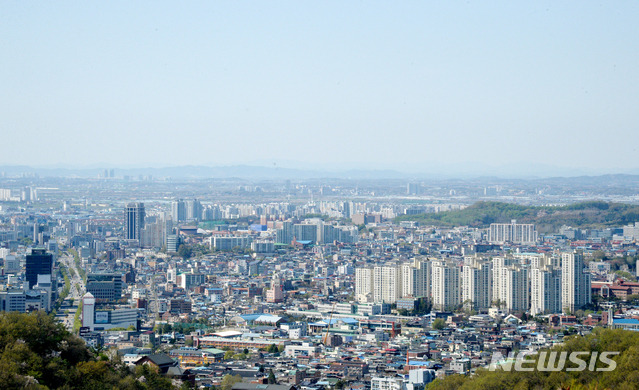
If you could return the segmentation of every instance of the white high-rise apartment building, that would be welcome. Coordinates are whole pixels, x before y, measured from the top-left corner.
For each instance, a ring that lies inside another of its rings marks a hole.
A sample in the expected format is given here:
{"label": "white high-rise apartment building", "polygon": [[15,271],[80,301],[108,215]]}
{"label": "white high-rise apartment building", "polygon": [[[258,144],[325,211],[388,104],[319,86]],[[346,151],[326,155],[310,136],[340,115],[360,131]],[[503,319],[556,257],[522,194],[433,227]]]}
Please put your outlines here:
{"label": "white high-rise apartment building", "polygon": [[410,264],[403,264],[400,266],[401,274],[401,297],[411,297],[415,296],[415,292],[416,290],[415,286],[417,281],[417,269]]}
{"label": "white high-rise apartment building", "polygon": [[632,224],[627,225],[623,227],[623,236],[628,239],[633,240],[631,239],[639,238],[639,222],[635,222],[634,225]]}
{"label": "white high-rise apartment building", "polygon": [[416,259],[414,262],[414,267],[417,269],[415,279],[416,279],[415,286],[415,297],[432,297],[432,279],[431,281],[432,273],[432,261],[425,259]]}
{"label": "white high-rise apartment building", "polygon": [[513,243],[520,244],[533,244],[537,242],[538,236],[534,224],[517,224],[516,220],[512,220],[510,224],[506,224],[494,223],[490,225],[489,232],[489,242],[493,244]]}
{"label": "white high-rise apartment building", "polygon": [[539,268],[540,264],[546,263],[547,254],[537,253],[515,253],[511,256],[516,259],[521,265],[530,265],[531,268]]}
{"label": "white high-rise apartment building", "polygon": [[431,262],[426,259],[418,259],[413,262],[400,265],[390,265],[371,267],[355,268],[355,292],[356,298],[359,302],[394,303],[398,299],[404,297],[431,297]]}
{"label": "white high-rise apartment building", "polygon": [[442,310],[453,308],[461,303],[460,278],[460,267],[455,263],[443,261],[433,261],[432,266],[432,294],[433,306],[435,309]]}
{"label": "white high-rise apartment building", "polygon": [[401,297],[402,290],[401,287],[401,276],[400,267],[394,266],[376,266],[373,270],[373,298],[375,303],[395,303],[397,299]]}
{"label": "white high-rise apartment building", "polygon": [[564,311],[574,312],[580,309],[584,306],[591,303],[591,279],[590,274],[584,271],[583,253],[578,252],[562,253],[562,307]]}
{"label": "white high-rise apartment building", "polygon": [[373,278],[373,268],[356,268],[355,273],[355,294],[357,301],[363,303],[372,301],[373,295],[373,287],[374,283]]}
{"label": "white high-rise apartment building", "polygon": [[562,274],[561,270],[552,266],[552,264],[540,264],[540,266],[531,268],[531,306],[530,311],[532,315],[545,314],[562,313],[562,308],[561,302],[562,294]]}
{"label": "white high-rise apartment building", "polygon": [[529,274],[529,269],[519,264],[518,260],[511,258],[493,258],[493,302],[499,302],[501,307],[509,311],[526,311],[529,309],[530,299]]}
{"label": "white high-rise apartment building", "polygon": [[462,270],[462,300],[465,304],[469,304],[474,310],[483,309],[491,308],[492,296],[492,285],[493,281],[492,268],[492,263],[488,261],[480,261],[474,258],[466,260]]}
{"label": "white high-rise apartment building", "polygon": [[501,292],[505,287],[505,277],[502,273],[502,271],[505,267],[513,265],[517,263],[516,259],[511,258],[501,257],[494,257],[493,260],[493,266],[492,270],[493,274],[492,297],[493,302],[499,301],[501,302],[502,293]]}
{"label": "white high-rise apartment building", "polygon": [[173,222],[177,224],[178,223],[186,220],[186,208],[185,203],[183,199],[177,199],[179,200],[174,200],[171,205],[171,213]]}
{"label": "white high-rise apartment building", "polygon": [[502,272],[502,274],[505,279],[505,289],[501,291],[502,296],[501,300],[506,303],[506,309],[511,312],[514,311],[528,311],[530,306],[529,269],[517,265],[506,267]]}

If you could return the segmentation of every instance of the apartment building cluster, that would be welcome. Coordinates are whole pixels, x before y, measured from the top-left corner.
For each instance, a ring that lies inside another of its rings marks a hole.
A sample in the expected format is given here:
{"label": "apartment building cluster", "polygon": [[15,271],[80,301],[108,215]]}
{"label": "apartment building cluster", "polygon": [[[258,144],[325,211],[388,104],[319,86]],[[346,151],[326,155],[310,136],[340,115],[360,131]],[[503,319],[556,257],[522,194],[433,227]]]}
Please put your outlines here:
{"label": "apartment building cluster", "polygon": [[511,312],[529,312],[534,315],[577,311],[591,302],[591,278],[589,270],[585,265],[582,252],[573,251],[555,254],[526,253],[493,257],[469,256],[458,258],[418,258],[409,263],[380,265],[355,268],[355,296],[359,302],[386,303],[395,304],[403,298],[429,298],[436,310],[451,310],[465,308],[483,312],[493,307]]}

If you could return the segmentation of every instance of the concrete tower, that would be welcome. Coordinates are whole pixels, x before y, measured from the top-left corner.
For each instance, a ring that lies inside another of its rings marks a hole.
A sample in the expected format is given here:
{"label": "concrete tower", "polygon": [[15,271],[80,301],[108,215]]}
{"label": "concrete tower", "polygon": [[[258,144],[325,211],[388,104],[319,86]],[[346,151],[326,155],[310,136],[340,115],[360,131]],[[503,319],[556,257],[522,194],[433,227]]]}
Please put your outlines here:
{"label": "concrete tower", "polygon": [[91,293],[87,292],[82,299],[83,304],[82,313],[82,327],[89,327],[92,332],[94,329],[95,301],[95,298]]}

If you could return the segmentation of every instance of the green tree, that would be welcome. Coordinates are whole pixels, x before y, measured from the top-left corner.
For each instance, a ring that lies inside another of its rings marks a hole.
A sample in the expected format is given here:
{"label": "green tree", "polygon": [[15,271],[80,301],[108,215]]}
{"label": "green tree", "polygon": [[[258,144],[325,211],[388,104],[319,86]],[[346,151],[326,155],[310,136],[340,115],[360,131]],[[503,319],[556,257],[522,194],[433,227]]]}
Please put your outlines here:
{"label": "green tree", "polygon": [[551,349],[558,352],[565,351],[568,356],[571,352],[588,351],[603,352],[601,351],[619,352],[619,355],[611,357],[616,363],[616,368],[611,371],[595,371],[609,365],[600,361],[596,361],[592,372],[589,368],[585,370],[568,371],[567,368],[575,368],[577,364],[570,361],[566,362],[563,370],[552,372],[535,370],[528,372],[524,372],[478,369],[473,377],[458,375],[452,375],[442,379],[438,379],[427,385],[426,390],[441,389],[568,389],[634,389],[639,388],[639,334],[631,331],[595,328],[592,333],[586,336],[571,336],[564,344]]}
{"label": "green tree", "polygon": [[229,374],[228,374],[223,377],[221,382],[220,385],[220,389],[223,390],[231,390],[234,384],[237,383],[242,382],[242,377],[239,375],[235,375],[233,376]]}
{"label": "green tree", "polygon": [[137,367],[135,372],[138,379],[144,378],[144,383],[146,384],[146,388],[151,389],[166,390],[173,389],[173,387],[170,379],[161,375],[159,372],[157,367],[150,365],[146,364],[142,364]]}
{"label": "green tree", "polygon": [[617,270],[619,271],[615,271],[615,274],[624,279],[628,281],[635,282],[637,281],[637,278],[630,273],[626,271]]}
{"label": "green tree", "polygon": [[277,383],[276,378],[272,369],[269,371],[268,380],[268,384],[275,384]]}
{"label": "green tree", "polygon": [[191,247],[184,244],[181,244],[178,249],[178,250],[177,254],[185,259],[189,259],[192,255],[192,251]]}
{"label": "green tree", "polygon": [[627,296],[626,301],[630,304],[634,305],[639,304],[639,295],[635,294],[634,294]]}
{"label": "green tree", "polygon": [[414,314],[417,315],[423,315],[431,312],[432,306],[432,305],[429,299],[423,297],[418,299],[416,308],[415,309]]}
{"label": "green tree", "polygon": [[441,330],[445,328],[446,324],[445,320],[441,319],[442,318],[438,318],[434,320],[432,324],[432,328],[437,330]]}
{"label": "green tree", "polygon": [[[42,312],[25,313],[9,312],[0,312],[0,388],[31,388],[35,389],[58,388],[103,389],[107,388],[130,389],[172,389],[171,381],[147,366],[141,368],[134,374],[118,359],[110,360],[106,355],[96,351],[92,353],[81,339],[67,331],[61,323],[56,322],[54,318]],[[140,380],[143,375],[145,380]]]}

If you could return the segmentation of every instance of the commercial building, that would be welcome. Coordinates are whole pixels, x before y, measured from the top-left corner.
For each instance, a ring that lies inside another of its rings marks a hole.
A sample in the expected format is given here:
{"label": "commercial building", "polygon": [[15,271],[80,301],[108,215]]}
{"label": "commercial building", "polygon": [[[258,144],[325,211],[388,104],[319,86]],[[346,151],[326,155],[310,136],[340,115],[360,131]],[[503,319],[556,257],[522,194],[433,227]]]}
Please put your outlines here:
{"label": "commercial building", "polygon": [[105,301],[118,301],[122,296],[122,291],[123,287],[122,274],[112,273],[94,273],[87,275],[86,291],[92,294],[95,299]]}
{"label": "commercial building", "polygon": [[38,282],[38,275],[52,275],[53,265],[53,256],[45,251],[44,249],[32,249],[31,253],[26,256],[26,273],[25,277],[30,289]]}
{"label": "commercial building", "polygon": [[145,226],[145,208],[143,203],[128,203],[125,209],[125,238],[128,240],[141,240],[142,235],[142,231]]}
{"label": "commercial building", "polygon": [[25,312],[26,306],[26,295],[24,290],[20,289],[11,289],[9,290],[0,292],[0,310],[9,312],[12,311],[21,312]]}

